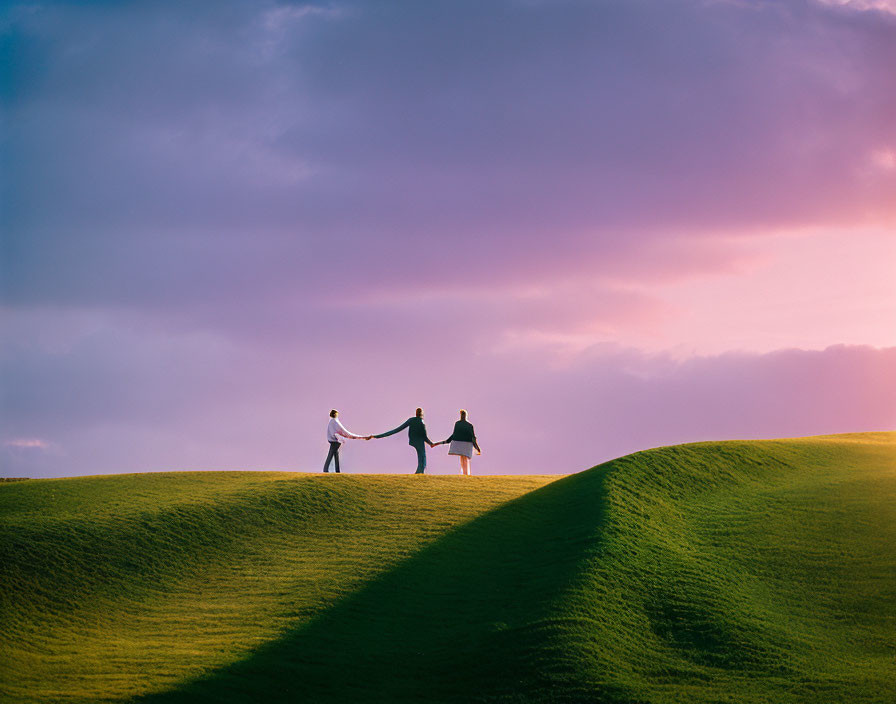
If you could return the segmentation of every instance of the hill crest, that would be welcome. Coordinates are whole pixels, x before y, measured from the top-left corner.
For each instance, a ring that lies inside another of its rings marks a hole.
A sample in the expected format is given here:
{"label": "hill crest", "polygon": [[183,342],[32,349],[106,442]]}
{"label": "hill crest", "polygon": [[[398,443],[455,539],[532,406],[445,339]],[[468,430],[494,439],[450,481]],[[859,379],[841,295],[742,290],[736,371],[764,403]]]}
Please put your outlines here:
{"label": "hill crest", "polygon": [[788,440],[712,442],[645,450],[566,477],[504,477],[321,476],[244,473],[149,474],[16,483],[0,487],[3,544],[2,635],[5,657],[0,683],[11,701],[38,701],[50,691],[85,701],[290,701],[300,695],[315,701],[645,701],[817,701],[818,697],[877,702],[893,677],[894,575],[896,432]]}

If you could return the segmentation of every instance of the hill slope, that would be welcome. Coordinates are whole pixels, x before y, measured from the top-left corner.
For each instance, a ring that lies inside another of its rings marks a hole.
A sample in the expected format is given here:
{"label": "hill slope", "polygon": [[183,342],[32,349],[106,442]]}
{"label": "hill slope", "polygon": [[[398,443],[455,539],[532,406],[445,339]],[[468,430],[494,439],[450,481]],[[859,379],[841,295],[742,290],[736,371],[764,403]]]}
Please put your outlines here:
{"label": "hill slope", "polygon": [[2,526],[2,686],[9,701],[379,701],[732,702],[888,701],[896,675],[896,432],[779,441],[704,443],[641,452],[565,478],[333,476],[240,473],[145,475],[25,482],[0,486]]}

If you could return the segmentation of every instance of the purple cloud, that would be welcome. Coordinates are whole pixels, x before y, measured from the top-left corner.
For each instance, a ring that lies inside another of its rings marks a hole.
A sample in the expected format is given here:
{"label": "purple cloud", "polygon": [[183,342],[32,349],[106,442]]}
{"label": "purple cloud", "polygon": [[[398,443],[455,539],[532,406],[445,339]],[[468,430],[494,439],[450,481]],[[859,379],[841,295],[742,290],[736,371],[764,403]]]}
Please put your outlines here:
{"label": "purple cloud", "polygon": [[[896,63],[896,19],[879,12],[852,12],[814,2],[752,4],[681,2],[670,3],[399,3],[312,5],[217,3],[206,7],[53,5],[10,7],[5,25],[8,62],[6,162],[11,166],[5,194],[9,265],[3,288],[6,300],[74,305],[121,301],[134,305],[189,305],[196,299],[263,298],[272,286],[307,296],[336,274],[360,293],[387,281],[474,283],[492,275],[526,277],[537,267],[556,272],[611,265],[673,237],[858,220],[876,212],[892,214],[896,182],[887,171],[870,178],[863,168],[896,142],[896,102],[889,68]],[[453,269],[448,252],[467,253],[465,267]],[[431,253],[424,275],[413,252]]]}

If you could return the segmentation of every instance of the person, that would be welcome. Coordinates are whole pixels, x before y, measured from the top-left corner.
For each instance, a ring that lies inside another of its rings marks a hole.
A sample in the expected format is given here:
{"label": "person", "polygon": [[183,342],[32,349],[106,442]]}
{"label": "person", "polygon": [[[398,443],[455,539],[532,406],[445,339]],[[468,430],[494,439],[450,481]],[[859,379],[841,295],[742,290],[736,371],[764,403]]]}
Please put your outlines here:
{"label": "person", "polygon": [[415,412],[415,416],[408,419],[403,424],[396,428],[387,432],[372,436],[377,439],[384,438],[397,433],[406,428],[408,429],[408,444],[414,448],[417,452],[418,464],[415,474],[424,474],[426,466],[426,462],[425,443],[434,448],[434,445],[428,436],[425,425],[423,421],[423,409],[418,407]]}
{"label": "person", "polygon": [[449,454],[459,456],[462,475],[470,476],[471,472],[471,459],[474,447],[477,454],[481,454],[475,434],[474,426],[467,421],[467,410],[460,410],[460,420],[455,423],[452,435],[445,440],[435,444],[434,446],[450,443]]}
{"label": "person", "polygon": [[371,436],[362,436],[351,433],[345,428],[338,418],[338,411],[334,409],[330,411],[330,418],[327,428],[327,438],[330,448],[324,465],[323,472],[328,473],[331,460],[333,460],[335,469],[335,473],[340,473],[339,452],[342,442],[345,442],[341,438],[363,439],[369,440]]}

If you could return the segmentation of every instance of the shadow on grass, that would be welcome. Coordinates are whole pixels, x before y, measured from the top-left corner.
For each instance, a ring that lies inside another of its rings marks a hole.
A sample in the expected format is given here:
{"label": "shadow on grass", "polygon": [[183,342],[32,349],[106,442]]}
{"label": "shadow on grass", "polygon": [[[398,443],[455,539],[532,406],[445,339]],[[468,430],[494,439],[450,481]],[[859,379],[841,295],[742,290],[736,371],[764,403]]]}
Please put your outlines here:
{"label": "shadow on grass", "polygon": [[[575,701],[575,654],[565,652],[551,619],[552,608],[580,571],[583,554],[593,547],[603,519],[603,469],[567,477],[512,501],[457,528],[337,604],[311,622],[262,647],[240,661],[162,693],[136,698],[142,704],[167,704],[186,702],[392,702]],[[572,688],[563,696],[564,683]]]}

